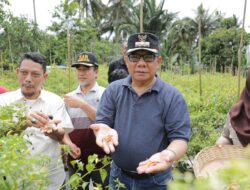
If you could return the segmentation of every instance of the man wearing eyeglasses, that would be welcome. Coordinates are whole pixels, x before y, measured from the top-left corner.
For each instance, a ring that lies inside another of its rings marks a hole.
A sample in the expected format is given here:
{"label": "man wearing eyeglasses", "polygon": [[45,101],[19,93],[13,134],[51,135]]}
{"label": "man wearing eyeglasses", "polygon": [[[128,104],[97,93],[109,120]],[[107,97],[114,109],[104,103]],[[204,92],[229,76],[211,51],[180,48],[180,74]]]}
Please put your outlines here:
{"label": "man wearing eyeglasses", "polygon": [[[40,165],[42,166],[48,167],[49,172],[47,185],[43,189],[50,190],[60,189],[64,182],[66,175],[62,161],[60,144],[65,134],[73,130],[73,126],[62,99],[57,95],[43,89],[43,85],[49,75],[46,71],[46,61],[44,56],[36,52],[29,52],[22,55],[19,67],[17,69],[17,77],[20,85],[20,89],[4,93],[0,95],[0,107],[7,106],[13,103],[17,103],[24,104],[27,108],[27,127],[24,131],[24,138],[27,139],[31,157],[32,156],[47,156],[48,160]],[[35,185],[33,189],[39,189]]]}
{"label": "man wearing eyeglasses", "polygon": [[106,153],[111,153],[112,157],[111,169],[109,182],[113,189],[118,189],[115,185],[117,177],[125,186],[127,190],[166,190],[167,182],[172,179],[171,168],[173,162],[177,161],[186,153],[190,136],[190,122],[189,115],[186,103],[182,95],[177,89],[161,80],[156,74],[161,65],[162,59],[159,53],[159,40],[154,34],[148,33],[138,33],[130,36],[128,40],[128,46],[125,60],[130,76],[124,79],[111,83],[107,88],[102,97],[96,117],[96,123],[91,126],[96,136],[96,141],[99,146],[103,148]]}

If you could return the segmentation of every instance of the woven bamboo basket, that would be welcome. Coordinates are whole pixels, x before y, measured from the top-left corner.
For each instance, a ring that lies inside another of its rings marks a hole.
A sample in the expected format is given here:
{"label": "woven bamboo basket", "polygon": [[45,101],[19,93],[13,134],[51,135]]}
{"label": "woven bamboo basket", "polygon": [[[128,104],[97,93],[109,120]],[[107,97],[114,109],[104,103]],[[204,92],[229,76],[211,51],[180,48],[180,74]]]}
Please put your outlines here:
{"label": "woven bamboo basket", "polygon": [[193,161],[193,167],[194,173],[196,177],[206,177],[213,176],[219,169],[223,169],[229,166],[231,161],[233,160],[246,159],[248,158],[246,149],[238,146],[230,145],[223,145],[222,147],[214,146],[206,148],[200,151],[195,157]]}

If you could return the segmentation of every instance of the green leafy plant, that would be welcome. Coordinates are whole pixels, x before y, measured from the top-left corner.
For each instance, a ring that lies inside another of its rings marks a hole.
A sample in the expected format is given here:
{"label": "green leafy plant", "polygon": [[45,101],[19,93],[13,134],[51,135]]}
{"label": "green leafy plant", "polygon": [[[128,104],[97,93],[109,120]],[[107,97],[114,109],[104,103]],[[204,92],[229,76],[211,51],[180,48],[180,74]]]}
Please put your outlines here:
{"label": "green leafy plant", "polygon": [[48,174],[48,170],[47,168],[49,161],[47,157],[41,155],[37,156],[30,156],[30,151],[28,147],[28,142],[23,137],[22,131],[26,124],[26,119],[25,115],[26,111],[26,108],[22,106],[17,104],[12,105],[3,107],[0,108],[0,190],[12,190],[16,189],[29,190],[46,190],[46,185],[50,183],[47,178]]}
{"label": "green leafy plant", "polygon": [[27,111],[26,107],[21,104],[10,104],[12,105],[1,107],[0,108],[0,137],[1,137],[7,134],[17,133],[21,133],[26,127],[26,111]]}
{"label": "green leafy plant", "polygon": [[[88,157],[88,162],[85,166],[80,160],[75,160],[71,161],[72,166],[78,168],[76,172],[72,175],[66,185],[69,184],[73,190],[80,186],[84,189],[88,186],[90,182],[88,181],[84,181],[84,177],[85,177],[88,175],[90,175],[90,173],[98,170],[101,177],[103,183],[107,177],[107,172],[104,168],[110,164],[110,157],[106,156],[100,159],[97,154],[93,154]],[[94,184],[95,190],[100,190],[102,189],[102,185],[95,182],[93,182]],[[79,172],[81,171],[85,171],[86,170],[87,171],[85,175],[81,176]],[[102,166],[100,167],[96,167],[101,163]],[[65,154],[67,151],[66,149]]]}
{"label": "green leafy plant", "polygon": [[44,162],[47,158],[42,156],[36,157],[31,156],[28,148],[27,147],[27,142],[22,136],[16,134],[14,135],[8,135],[0,139],[0,190],[11,190],[15,189],[30,190],[43,190],[49,182],[47,179],[48,171],[46,164]]}

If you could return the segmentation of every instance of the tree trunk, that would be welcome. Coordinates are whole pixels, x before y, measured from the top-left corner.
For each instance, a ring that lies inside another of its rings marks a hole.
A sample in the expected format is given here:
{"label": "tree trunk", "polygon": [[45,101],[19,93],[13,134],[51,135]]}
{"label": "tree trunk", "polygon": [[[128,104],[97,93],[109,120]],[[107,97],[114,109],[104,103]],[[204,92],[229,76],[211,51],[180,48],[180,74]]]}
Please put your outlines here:
{"label": "tree trunk", "polygon": [[9,53],[11,60],[11,70],[14,71],[14,62],[12,50],[11,42],[10,38],[9,31],[7,33],[8,39],[9,49]]}
{"label": "tree trunk", "polygon": [[201,18],[199,18],[199,86],[200,98],[202,98],[202,85],[201,72],[201,68],[202,70],[201,66],[202,68],[201,59],[201,37],[202,39],[201,32]]}
{"label": "tree trunk", "polygon": [[33,8],[34,16],[34,20],[35,24],[37,24],[36,11],[36,9],[35,0],[33,0]]}
{"label": "tree trunk", "polygon": [[140,7],[140,30],[141,34],[143,31],[143,10],[144,4],[144,0],[141,0]]}
{"label": "tree trunk", "polygon": [[244,8],[243,17],[243,21],[241,33],[240,43],[238,51],[238,97],[240,97],[240,80],[241,76],[240,78],[241,72],[240,74],[241,70],[241,57],[242,53],[241,51],[243,47],[243,41],[244,25],[245,21],[246,9],[247,0],[245,0]]}

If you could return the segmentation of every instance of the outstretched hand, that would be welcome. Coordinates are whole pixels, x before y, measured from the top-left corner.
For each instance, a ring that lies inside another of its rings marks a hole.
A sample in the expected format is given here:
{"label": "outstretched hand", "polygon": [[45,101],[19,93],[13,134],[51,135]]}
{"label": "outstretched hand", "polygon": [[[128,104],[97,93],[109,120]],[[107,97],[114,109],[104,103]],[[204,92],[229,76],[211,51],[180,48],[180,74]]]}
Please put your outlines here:
{"label": "outstretched hand", "polygon": [[164,151],[157,153],[153,155],[148,159],[139,163],[139,165],[137,168],[137,172],[140,174],[145,173],[149,174],[150,173],[154,173],[164,171],[170,167],[174,161],[174,157],[173,153],[164,150]]}
{"label": "outstretched hand", "polygon": [[109,154],[115,151],[115,146],[119,145],[118,144],[118,135],[116,131],[108,126],[109,125],[103,124],[93,124],[89,127],[93,130],[96,137],[96,142],[98,146],[102,147],[105,152],[105,153]]}

